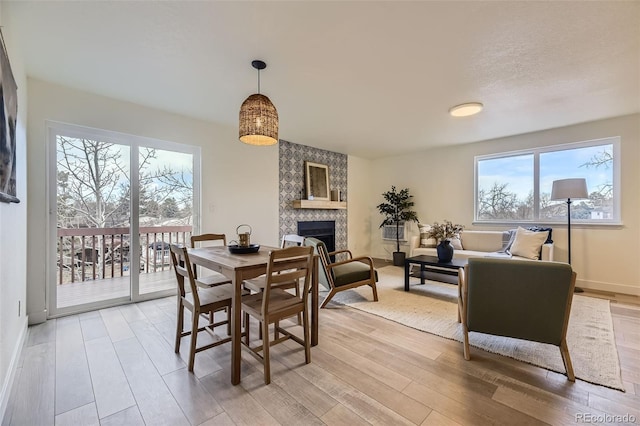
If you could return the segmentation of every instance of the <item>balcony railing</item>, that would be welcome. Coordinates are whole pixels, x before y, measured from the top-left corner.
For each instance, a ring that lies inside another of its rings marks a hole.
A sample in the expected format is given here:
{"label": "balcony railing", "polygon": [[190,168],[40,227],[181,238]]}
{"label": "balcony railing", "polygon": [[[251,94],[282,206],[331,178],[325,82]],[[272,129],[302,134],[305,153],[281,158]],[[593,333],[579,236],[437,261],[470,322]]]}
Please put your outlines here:
{"label": "balcony railing", "polygon": [[[99,279],[120,277],[130,275],[130,228],[120,227],[116,228],[57,228],[57,284],[71,283],[79,281],[87,281]],[[164,226],[140,227],[140,273],[151,273],[170,269],[169,244],[176,243],[188,244],[192,233],[192,226]]]}

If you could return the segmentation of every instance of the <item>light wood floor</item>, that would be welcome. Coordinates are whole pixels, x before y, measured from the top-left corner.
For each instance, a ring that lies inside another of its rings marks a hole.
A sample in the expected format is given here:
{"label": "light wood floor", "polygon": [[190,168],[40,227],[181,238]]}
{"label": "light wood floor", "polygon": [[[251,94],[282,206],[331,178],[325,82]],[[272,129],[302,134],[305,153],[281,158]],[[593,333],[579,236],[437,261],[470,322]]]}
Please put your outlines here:
{"label": "light wood floor", "polygon": [[463,360],[461,344],[422,332],[335,303],[321,310],[320,345],[312,349],[312,363],[305,366],[303,348],[290,341],[272,348],[272,384],[264,386],[261,365],[244,352],[241,386],[230,386],[230,347],[225,345],[197,354],[195,374],[187,373],[185,365],[187,342],[184,338],[181,356],[175,356],[171,345],[175,324],[175,298],[166,298],[60,318],[30,328],[3,425],[200,425],[268,425],[272,424],[385,425],[407,424],[424,425],[519,425],[534,424],[573,425],[577,423],[608,424],[639,424],[640,418],[640,305],[637,298],[592,294],[613,299],[612,311],[626,394],[584,382],[568,383],[566,376],[472,348],[472,361]]}

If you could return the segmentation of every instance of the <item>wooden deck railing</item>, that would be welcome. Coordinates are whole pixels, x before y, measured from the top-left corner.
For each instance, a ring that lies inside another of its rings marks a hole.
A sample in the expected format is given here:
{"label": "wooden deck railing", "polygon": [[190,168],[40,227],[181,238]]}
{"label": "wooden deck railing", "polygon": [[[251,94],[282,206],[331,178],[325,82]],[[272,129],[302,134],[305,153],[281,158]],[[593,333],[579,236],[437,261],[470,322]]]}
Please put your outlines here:
{"label": "wooden deck railing", "polygon": [[[72,282],[118,277],[128,275],[131,266],[129,254],[130,236],[130,228],[124,227],[116,228],[58,228],[57,233],[58,240],[57,255],[57,284]],[[192,226],[157,226],[152,227],[140,227],[140,242],[141,248],[140,255],[141,273],[149,273],[170,268],[169,244],[176,243],[189,244],[190,237],[192,232]]]}

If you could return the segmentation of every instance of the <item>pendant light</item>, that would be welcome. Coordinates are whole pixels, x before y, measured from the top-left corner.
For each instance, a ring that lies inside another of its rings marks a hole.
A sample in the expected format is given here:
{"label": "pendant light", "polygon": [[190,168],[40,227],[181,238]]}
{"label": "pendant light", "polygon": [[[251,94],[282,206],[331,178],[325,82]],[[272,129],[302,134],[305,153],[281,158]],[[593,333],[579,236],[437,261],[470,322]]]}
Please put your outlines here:
{"label": "pendant light", "polygon": [[260,94],[260,70],[266,69],[266,63],[259,60],[254,60],[251,64],[258,72],[258,93],[251,95],[245,100],[241,106],[239,116],[239,139],[244,143],[252,145],[273,145],[278,143],[278,114],[275,107],[267,96]]}

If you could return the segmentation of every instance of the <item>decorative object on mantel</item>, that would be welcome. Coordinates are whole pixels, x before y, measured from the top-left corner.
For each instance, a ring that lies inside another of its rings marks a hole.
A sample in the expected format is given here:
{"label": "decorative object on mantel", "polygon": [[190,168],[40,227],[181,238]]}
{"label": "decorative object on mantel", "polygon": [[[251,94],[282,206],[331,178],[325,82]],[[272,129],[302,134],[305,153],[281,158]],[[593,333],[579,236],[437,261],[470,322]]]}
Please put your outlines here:
{"label": "decorative object on mantel", "polygon": [[17,197],[16,174],[16,132],[17,110],[17,86],[10,65],[8,56],[1,31],[0,32],[0,73],[1,103],[0,107],[4,113],[3,120],[0,120],[0,132],[2,140],[0,151],[0,202],[17,203],[21,202]]}
{"label": "decorative object on mantel", "polygon": [[330,201],[329,182],[329,170],[327,165],[326,165],[305,161],[305,179],[307,199],[310,200],[323,200]]}
{"label": "decorative object on mantel", "polygon": [[260,60],[254,60],[251,65],[258,70],[258,93],[251,95],[245,100],[241,106],[239,116],[239,138],[243,143],[262,146],[278,144],[278,114],[275,107],[267,96],[260,94],[260,70],[266,69],[266,63]]}
{"label": "decorative object on mantel", "polygon": [[411,200],[413,196],[409,194],[408,187],[397,192],[395,186],[391,186],[391,191],[384,192],[382,195],[385,201],[377,206],[379,212],[385,217],[379,228],[390,225],[395,225],[395,230],[396,250],[393,254],[393,264],[396,266],[404,266],[405,252],[400,252],[400,227],[404,222],[411,221],[418,222],[417,212],[411,210],[415,203]]}
{"label": "decorative object on mantel", "polygon": [[446,220],[441,224],[435,221],[427,233],[427,238],[432,238],[440,242],[436,247],[437,255],[440,262],[449,262],[452,260],[454,252],[454,247],[451,243],[451,238],[459,238],[459,234],[464,229],[464,225],[456,224],[455,225],[450,221]]}
{"label": "decorative object on mantel", "polygon": [[[551,200],[556,201],[561,200],[566,202],[567,206],[567,216],[568,224],[567,228],[568,248],[568,264],[571,264],[571,207],[572,199],[588,199],[588,193],[586,179],[584,178],[570,178],[553,181],[552,188]],[[579,287],[575,287],[574,291],[579,293],[585,291]]]}

